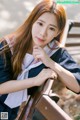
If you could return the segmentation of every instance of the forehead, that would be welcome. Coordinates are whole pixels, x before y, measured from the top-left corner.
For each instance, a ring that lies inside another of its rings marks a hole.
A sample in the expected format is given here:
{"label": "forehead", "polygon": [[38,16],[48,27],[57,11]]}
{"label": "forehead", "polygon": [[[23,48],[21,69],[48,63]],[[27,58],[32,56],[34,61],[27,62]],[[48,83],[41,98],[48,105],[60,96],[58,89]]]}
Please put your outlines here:
{"label": "forehead", "polygon": [[45,12],[47,13],[43,13],[37,20],[41,20],[46,23],[51,24],[58,26],[57,22],[57,18],[56,17],[53,13]]}

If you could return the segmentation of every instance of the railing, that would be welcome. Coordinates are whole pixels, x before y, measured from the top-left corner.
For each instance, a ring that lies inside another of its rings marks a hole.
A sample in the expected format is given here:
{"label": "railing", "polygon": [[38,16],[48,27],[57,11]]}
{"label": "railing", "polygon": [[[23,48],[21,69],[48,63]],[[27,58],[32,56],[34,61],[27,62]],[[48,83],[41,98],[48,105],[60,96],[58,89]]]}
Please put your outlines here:
{"label": "railing", "polygon": [[70,21],[69,19],[69,23],[70,25],[69,30],[67,35],[66,46],[65,44],[67,51],[68,49],[68,51],[77,62],[79,62],[80,60],[80,22]]}

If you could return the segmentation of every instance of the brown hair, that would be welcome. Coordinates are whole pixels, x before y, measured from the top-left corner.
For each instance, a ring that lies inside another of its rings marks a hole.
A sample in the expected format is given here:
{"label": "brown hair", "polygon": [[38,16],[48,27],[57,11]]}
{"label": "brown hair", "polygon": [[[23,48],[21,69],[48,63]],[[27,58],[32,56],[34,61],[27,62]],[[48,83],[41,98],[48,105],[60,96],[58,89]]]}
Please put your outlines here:
{"label": "brown hair", "polygon": [[[17,76],[21,71],[22,69],[21,68],[24,57],[28,50],[28,48],[29,50],[32,44],[32,38],[31,31],[33,23],[40,17],[43,13],[48,12],[55,14],[57,19],[59,29],[61,32],[62,33],[63,30],[66,22],[66,16],[64,8],[60,5],[56,5],[55,7],[55,3],[50,0],[44,0],[38,4],[33,10],[28,18],[23,24],[23,25],[20,26],[15,33],[16,35],[16,43],[14,47],[13,54],[13,66],[14,76],[17,77]],[[59,39],[61,34],[56,39],[58,39],[59,43],[60,41]]]}

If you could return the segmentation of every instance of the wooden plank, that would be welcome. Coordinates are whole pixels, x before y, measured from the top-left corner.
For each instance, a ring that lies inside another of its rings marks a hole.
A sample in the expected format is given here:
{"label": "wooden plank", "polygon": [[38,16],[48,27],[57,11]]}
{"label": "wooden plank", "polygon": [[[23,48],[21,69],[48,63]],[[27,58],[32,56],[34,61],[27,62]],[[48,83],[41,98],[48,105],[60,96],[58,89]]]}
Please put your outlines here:
{"label": "wooden plank", "polygon": [[73,27],[80,27],[80,22],[73,21]]}
{"label": "wooden plank", "polygon": [[80,36],[80,34],[75,34],[69,33],[71,34],[68,34],[67,38],[79,38]]}
{"label": "wooden plank", "polygon": [[71,47],[76,46],[80,46],[80,43],[66,43],[65,47],[66,45],[66,47],[70,47],[73,46]]}
{"label": "wooden plank", "polygon": [[51,100],[49,96],[45,95],[44,94],[36,105],[35,107],[38,109],[47,120],[73,120],[58,106],[52,99]]}
{"label": "wooden plank", "polygon": [[66,47],[66,49],[70,51],[75,50],[76,50],[80,51],[80,46],[73,46],[69,47]]}

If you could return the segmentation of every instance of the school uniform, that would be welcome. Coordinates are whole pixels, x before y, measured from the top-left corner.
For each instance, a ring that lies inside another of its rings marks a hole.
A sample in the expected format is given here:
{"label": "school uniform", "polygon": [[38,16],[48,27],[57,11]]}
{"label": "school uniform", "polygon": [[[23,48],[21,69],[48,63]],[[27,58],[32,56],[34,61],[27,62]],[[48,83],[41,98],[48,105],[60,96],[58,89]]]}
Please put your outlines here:
{"label": "school uniform", "polygon": [[[55,61],[55,62],[59,64],[66,69],[71,72],[72,72],[79,84],[80,86],[80,66],[76,64],[76,63],[64,48],[59,48],[51,57],[51,59]],[[2,95],[0,98],[0,112],[8,112],[9,114],[9,119],[7,120],[14,120],[14,118],[16,118],[19,107],[14,108],[12,109],[8,107],[8,106],[4,104],[4,101],[7,97],[7,95]],[[1,74],[3,75],[0,77],[0,81],[2,82],[2,81],[4,82],[9,80],[10,78],[11,80],[10,72],[11,70],[10,59],[7,58],[8,64],[7,62],[8,66],[5,67],[5,70],[7,70],[7,73],[5,73],[4,70],[4,64],[2,64],[3,58],[0,57],[0,61],[1,65],[0,66],[2,65],[0,72],[2,71],[2,73],[0,73]],[[29,70],[28,77],[29,78],[34,77],[39,74],[39,73],[42,69],[46,67],[44,64],[40,64],[40,65],[33,68]],[[41,120],[45,118],[41,115],[39,114],[38,114],[37,110],[36,113],[35,111],[32,117],[32,120]],[[29,88],[28,91],[28,96],[29,94],[31,95],[39,88],[37,87],[32,87],[34,88]],[[8,74],[8,79],[6,79],[7,74]],[[5,77],[3,80],[4,75]]]}

